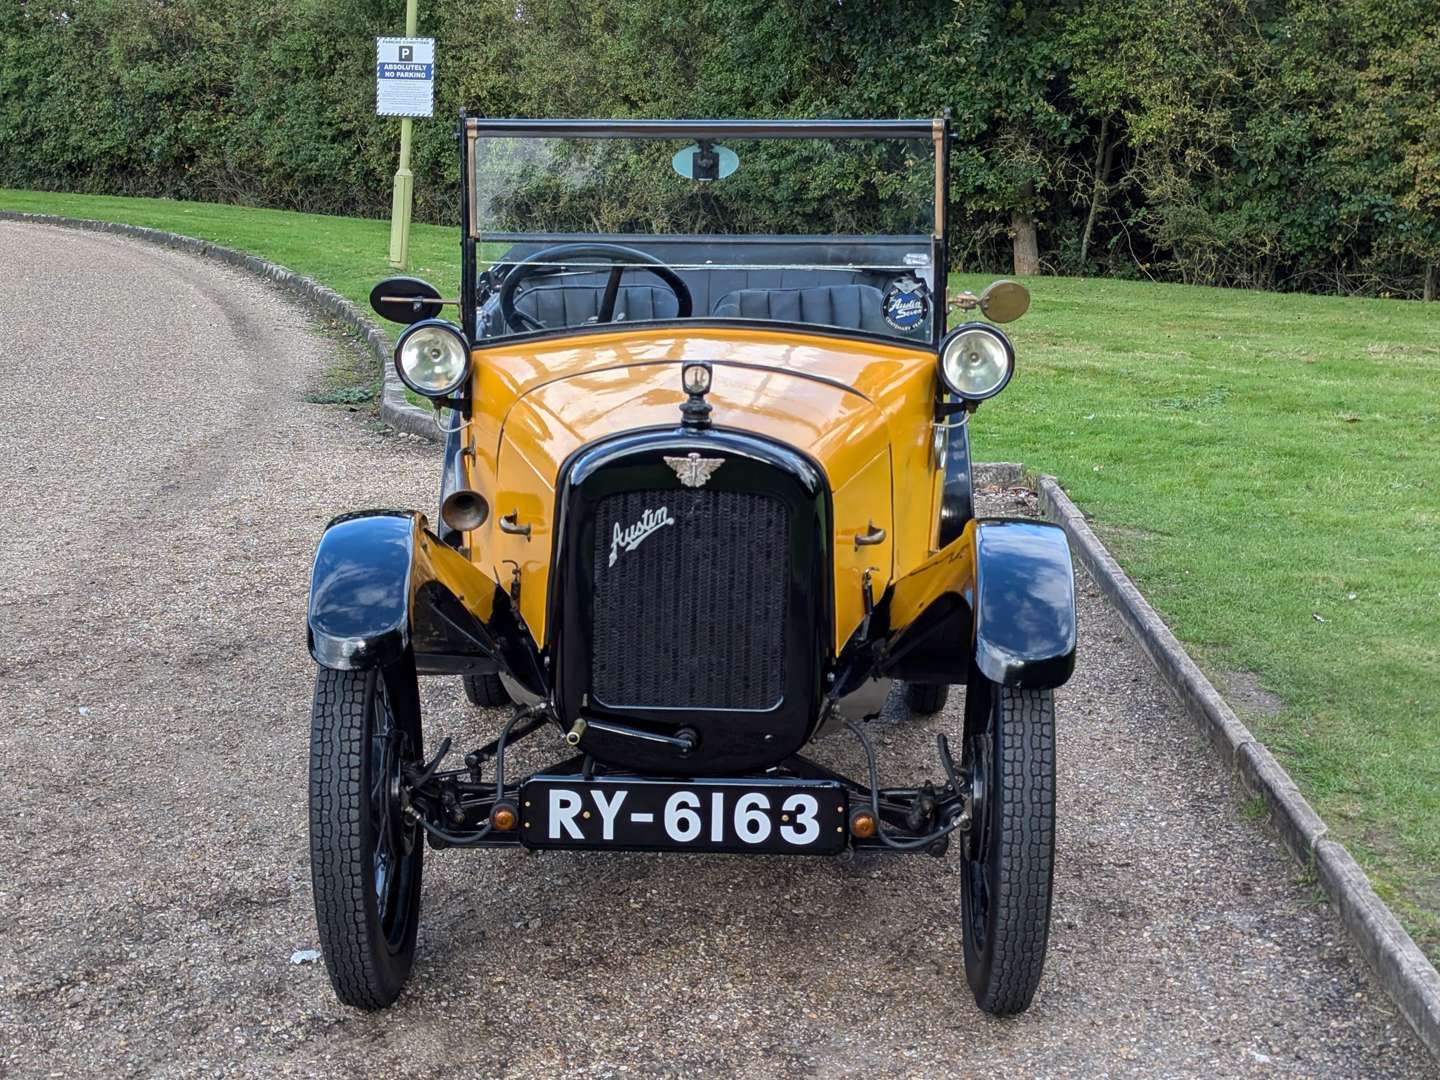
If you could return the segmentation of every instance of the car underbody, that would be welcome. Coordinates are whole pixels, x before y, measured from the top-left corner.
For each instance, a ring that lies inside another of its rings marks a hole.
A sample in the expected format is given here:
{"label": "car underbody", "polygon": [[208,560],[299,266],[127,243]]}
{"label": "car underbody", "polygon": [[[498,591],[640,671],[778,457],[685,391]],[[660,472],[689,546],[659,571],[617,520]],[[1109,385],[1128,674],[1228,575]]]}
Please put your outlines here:
{"label": "car underbody", "polygon": [[[553,732],[559,723],[545,705],[517,710],[494,740],[463,754],[463,768],[440,768],[453,747],[447,737],[429,763],[404,769],[399,778],[398,800],[434,847],[513,847],[586,849],[835,854],[845,849],[944,855],[952,832],[967,830],[974,810],[975,790],[960,780],[944,734],[936,737],[941,779],[906,788],[879,788],[876,752],[866,732],[852,721],[845,722],[863,747],[870,770],[869,786],[798,754],[757,772],[671,781],[610,768],[587,754],[565,753],[553,763],[521,778],[506,778],[505,755],[521,741]],[[789,819],[772,828],[751,817],[748,828],[734,828],[735,809],[726,794],[774,793],[773,804],[783,808],[786,795],[809,793],[825,808],[817,817],[818,844],[786,844],[778,835]],[[648,788],[665,803],[678,799],[685,809],[710,811],[708,827],[697,827],[689,816],[681,829],[665,829],[665,811],[647,799],[645,811],[618,807],[616,793]],[[623,808],[631,825],[655,826],[632,835],[651,838],[615,841],[614,822]],[[557,816],[555,791],[577,794],[577,800],[564,800],[560,808],[575,811]],[[719,795],[722,813],[713,812]]]}

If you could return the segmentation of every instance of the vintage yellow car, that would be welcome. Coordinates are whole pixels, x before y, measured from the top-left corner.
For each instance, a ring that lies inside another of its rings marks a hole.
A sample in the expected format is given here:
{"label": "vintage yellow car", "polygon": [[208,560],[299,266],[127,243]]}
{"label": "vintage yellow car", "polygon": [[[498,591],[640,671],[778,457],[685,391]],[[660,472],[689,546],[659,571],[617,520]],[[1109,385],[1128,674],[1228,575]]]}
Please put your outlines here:
{"label": "vintage yellow car", "polygon": [[[444,417],[446,440],[437,519],[409,509],[347,513],[326,527],[315,558],[308,612],[309,649],[319,668],[313,708],[310,805],[313,887],[323,954],[338,998],[359,1008],[382,1008],[397,998],[414,962],[424,848],[519,847],[837,856],[852,849],[944,855],[953,838],[960,853],[965,971],[977,1004],[995,1015],[1027,1009],[1042,971],[1049,929],[1055,809],[1053,690],[1072,674],[1076,645],[1073,569],[1064,533],[1049,524],[975,517],[967,425],[979,404],[1002,391],[1016,368],[1011,342],[994,324],[1022,315],[1030,300],[1021,285],[1001,281],[981,294],[947,295],[948,120],[826,121],[462,120],[459,127],[462,283],[455,299],[412,277],[378,284],[371,305],[405,328],[394,351],[398,375]],[[959,755],[939,736],[934,776],[886,786],[867,726],[896,680],[912,712],[938,712],[952,684],[966,687]],[[511,708],[493,741],[451,760],[449,737],[424,752],[417,676],[461,677],[474,705]],[[868,775],[852,780],[804,755],[825,728],[863,745]],[[506,749],[533,737],[555,741],[555,764],[528,776],[507,767]]]}

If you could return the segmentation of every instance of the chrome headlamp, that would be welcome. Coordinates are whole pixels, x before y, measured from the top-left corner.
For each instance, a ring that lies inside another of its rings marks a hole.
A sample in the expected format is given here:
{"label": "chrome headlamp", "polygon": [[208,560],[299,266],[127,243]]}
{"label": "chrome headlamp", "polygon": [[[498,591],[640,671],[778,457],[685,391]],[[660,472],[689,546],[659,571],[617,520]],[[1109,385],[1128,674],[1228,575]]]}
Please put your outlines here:
{"label": "chrome headlamp", "polygon": [[940,352],[940,371],[943,383],[950,392],[968,401],[983,400],[998,394],[1008,382],[1014,371],[1014,351],[1007,337],[994,326],[979,322],[962,325],[950,333],[942,344]]}
{"label": "chrome headlamp", "polygon": [[459,328],[444,320],[432,319],[415,323],[400,336],[395,351],[395,368],[403,382],[416,393],[431,398],[450,397],[464,383],[469,371],[469,349],[463,334]]}

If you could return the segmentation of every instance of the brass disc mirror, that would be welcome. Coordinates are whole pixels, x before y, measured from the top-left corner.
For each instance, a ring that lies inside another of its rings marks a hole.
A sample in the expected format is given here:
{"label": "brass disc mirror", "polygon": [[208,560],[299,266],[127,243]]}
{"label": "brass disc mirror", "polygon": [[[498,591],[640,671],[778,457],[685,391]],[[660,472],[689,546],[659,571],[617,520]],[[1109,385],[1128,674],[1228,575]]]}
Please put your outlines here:
{"label": "brass disc mirror", "polygon": [[1027,311],[1030,304],[1030,296],[1028,290],[1020,283],[1008,280],[1000,280],[989,285],[982,293],[979,299],[979,305],[984,315],[994,323],[1006,323],[1019,318]]}

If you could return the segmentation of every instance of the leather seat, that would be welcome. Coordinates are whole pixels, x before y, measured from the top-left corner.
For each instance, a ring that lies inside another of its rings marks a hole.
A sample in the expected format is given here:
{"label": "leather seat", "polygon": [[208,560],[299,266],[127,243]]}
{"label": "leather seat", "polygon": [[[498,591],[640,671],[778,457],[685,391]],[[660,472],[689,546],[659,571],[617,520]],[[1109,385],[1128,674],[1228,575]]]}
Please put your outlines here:
{"label": "leather seat", "polygon": [[[864,280],[864,274],[854,270],[775,267],[751,267],[744,269],[734,269],[722,266],[711,269],[678,271],[693,295],[695,314],[708,314],[720,317],[716,308],[728,295],[741,290],[808,289],[816,287],[857,284]],[[802,252],[797,257],[810,258]]]}
{"label": "leather seat", "polygon": [[[695,317],[738,318],[806,323],[890,334],[881,315],[881,291],[873,286],[854,283],[858,272],[847,270],[804,270],[781,268],[722,269],[679,272],[692,292]],[[549,283],[522,286],[515,299],[516,310],[539,320],[549,329],[578,326],[598,316],[607,274],[571,275],[565,284]],[[616,319],[627,321],[676,319],[678,304],[668,287],[640,282],[622,285],[617,295]]]}
{"label": "leather seat", "polygon": [[[604,286],[555,285],[521,289],[514,300],[517,311],[536,319],[549,329],[580,326],[598,315],[605,291]],[[627,321],[672,319],[678,316],[678,305],[674,294],[665,286],[627,285],[618,289],[614,319]]]}
{"label": "leather seat", "polygon": [[728,293],[715,302],[714,317],[767,320],[828,326],[882,333],[893,333],[883,319],[881,308],[882,295],[880,289],[867,285],[850,284],[795,288],[743,289]]}

